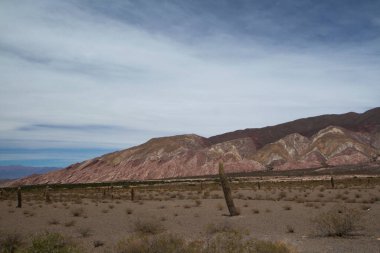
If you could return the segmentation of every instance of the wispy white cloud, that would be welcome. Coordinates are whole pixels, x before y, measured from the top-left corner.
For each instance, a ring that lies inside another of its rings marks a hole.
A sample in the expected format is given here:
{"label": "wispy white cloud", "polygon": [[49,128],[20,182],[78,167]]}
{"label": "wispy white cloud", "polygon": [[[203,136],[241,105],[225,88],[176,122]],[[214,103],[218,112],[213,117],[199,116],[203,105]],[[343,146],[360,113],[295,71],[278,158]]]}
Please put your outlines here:
{"label": "wispy white cloud", "polygon": [[[314,37],[301,30],[294,39],[291,31],[299,28],[293,25],[303,21],[297,14],[291,24],[278,25],[278,20],[258,12],[254,15],[240,17],[235,23],[222,20],[210,10],[206,10],[199,16],[192,16],[192,10],[175,2],[160,6],[151,3],[142,9],[133,9],[125,13],[126,17],[116,12],[104,12],[101,6],[89,6],[67,1],[0,1],[0,140],[3,146],[70,147],[106,147],[121,148],[141,143],[152,137],[184,133],[195,133],[208,136],[242,128],[266,126],[302,117],[326,113],[340,113],[352,110],[360,112],[378,105],[380,72],[379,37],[372,35],[371,39],[341,45],[314,41],[306,42]],[[253,25],[258,33],[245,34],[240,24],[245,24],[248,31]],[[91,131],[82,131],[87,126],[110,126],[106,129],[95,128]],[[165,27],[169,23],[182,18],[188,21]],[[281,33],[278,41],[274,44],[273,37],[277,33]],[[208,29],[196,30],[203,24]],[[73,126],[69,127],[35,127],[42,126]],[[287,35],[290,42],[282,41]]]}

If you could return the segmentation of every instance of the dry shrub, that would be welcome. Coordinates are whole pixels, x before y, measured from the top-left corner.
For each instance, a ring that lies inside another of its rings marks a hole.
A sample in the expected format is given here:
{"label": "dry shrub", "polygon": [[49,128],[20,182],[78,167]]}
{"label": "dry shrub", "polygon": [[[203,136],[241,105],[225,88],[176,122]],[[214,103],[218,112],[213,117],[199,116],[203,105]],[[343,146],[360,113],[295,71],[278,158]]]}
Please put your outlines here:
{"label": "dry shrub", "polygon": [[282,191],[278,194],[278,198],[276,199],[280,200],[286,197],[287,195],[287,193]]}
{"label": "dry shrub", "polygon": [[362,214],[358,210],[349,208],[345,206],[336,206],[331,209],[325,212],[321,213],[312,219],[312,223],[314,224],[316,234],[320,236],[338,236],[340,237],[348,235],[359,228],[359,225],[362,218]]}
{"label": "dry shrub", "polygon": [[220,233],[218,234],[214,237],[207,241],[206,245],[204,245],[202,252],[207,253],[213,253],[218,252],[222,253],[226,252],[237,252],[241,253],[250,252],[254,252],[250,249],[252,249],[253,245],[252,241],[248,240],[243,240],[243,236],[239,233],[233,232],[229,232],[225,233]]}
{"label": "dry shrub", "polygon": [[53,218],[49,220],[48,223],[50,225],[57,225],[61,223],[55,218]]}
{"label": "dry shrub", "polygon": [[23,214],[27,217],[33,217],[35,214],[32,212],[28,210],[24,210],[26,211],[23,211]]}
{"label": "dry shrub", "polygon": [[151,220],[137,220],[134,224],[134,231],[140,234],[150,235],[154,235],[163,232],[165,229],[161,222],[157,220],[149,219]]}
{"label": "dry shrub", "polygon": [[286,228],[287,233],[294,233],[295,231],[294,227],[291,225],[287,225]]}
{"label": "dry shrub", "polygon": [[361,208],[362,210],[366,211],[370,210],[371,206],[367,205],[362,205]]}
{"label": "dry shrub", "polygon": [[92,234],[92,230],[90,228],[86,227],[83,227],[78,229],[78,233],[79,233],[81,237],[85,238],[90,236]]}
{"label": "dry shrub", "polygon": [[203,199],[206,199],[210,197],[210,192],[209,191],[205,191],[203,194]]}
{"label": "dry shrub", "polygon": [[76,222],[73,220],[66,222],[64,224],[65,227],[70,227],[74,226]]}
{"label": "dry shrub", "polygon": [[100,247],[104,245],[104,242],[99,240],[95,240],[94,242],[93,240],[93,244],[95,248]]}
{"label": "dry shrub", "polygon": [[278,242],[262,241],[256,241],[254,244],[254,251],[252,252],[261,253],[296,253],[296,250],[291,248],[291,247],[286,244],[282,242]]}
{"label": "dry shrub", "polygon": [[22,244],[22,238],[20,234],[16,233],[0,233],[0,252],[5,253],[12,253],[16,251]]}
{"label": "dry shrub", "polygon": [[206,232],[210,235],[216,234],[219,233],[239,233],[239,229],[234,226],[229,222],[225,221],[226,222],[215,223],[211,223],[207,225],[206,226]]}
{"label": "dry shrub", "polygon": [[84,215],[84,209],[80,207],[81,208],[75,208],[71,210],[71,214],[75,217],[79,217],[83,215]]}
{"label": "dry shrub", "polygon": [[237,252],[242,253],[295,253],[296,251],[284,243],[280,242],[261,241],[257,241],[250,238],[246,238],[240,233],[222,233],[211,239],[205,244],[203,246],[200,252],[205,253],[216,253],[214,252],[223,253],[233,253]]}
{"label": "dry shrub", "polygon": [[184,239],[176,235],[170,234],[160,234],[162,235],[146,236],[139,236],[135,235],[125,240],[120,241],[117,245],[115,251],[117,253],[149,253],[153,252],[158,253],[194,253],[201,252],[199,247],[195,244],[191,243],[187,243]]}

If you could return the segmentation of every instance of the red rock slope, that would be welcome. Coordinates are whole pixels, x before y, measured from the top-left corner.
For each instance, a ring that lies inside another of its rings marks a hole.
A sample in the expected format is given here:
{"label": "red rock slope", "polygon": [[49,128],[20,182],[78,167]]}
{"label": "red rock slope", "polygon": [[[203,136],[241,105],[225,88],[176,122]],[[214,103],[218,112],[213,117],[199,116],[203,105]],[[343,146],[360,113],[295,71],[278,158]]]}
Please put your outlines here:
{"label": "red rock slope", "polygon": [[362,114],[350,113],[339,115],[325,115],[293,121],[288,123],[257,129],[247,129],[208,138],[195,135],[183,135],[159,138],[155,138],[141,145],[109,154],[72,165],[64,169],[40,175],[36,175],[14,181],[8,185],[59,183],[76,183],[169,178],[208,175],[217,173],[217,163],[222,160],[228,172],[248,172],[262,170],[286,170],[370,163],[379,161],[380,147],[380,108],[376,108]]}

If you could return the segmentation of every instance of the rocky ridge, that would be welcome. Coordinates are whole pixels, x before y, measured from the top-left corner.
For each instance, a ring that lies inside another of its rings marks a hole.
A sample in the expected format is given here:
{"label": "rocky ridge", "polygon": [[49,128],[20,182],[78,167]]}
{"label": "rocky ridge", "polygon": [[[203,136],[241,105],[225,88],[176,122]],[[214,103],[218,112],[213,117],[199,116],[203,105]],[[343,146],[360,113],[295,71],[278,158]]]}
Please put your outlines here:
{"label": "rocky ridge", "polygon": [[218,161],[224,161],[227,172],[247,172],[269,170],[288,170],[334,166],[375,163],[380,161],[380,108],[376,108],[362,114],[352,113],[337,115],[326,115],[298,120],[280,125],[257,129],[247,129],[208,138],[202,137],[194,134],[157,138],[152,139],[141,145],[108,154],[72,165],[64,169],[40,175],[31,176],[11,182],[7,185],[20,185],[58,183],[80,183],[133,180],[160,179],[199,176],[216,174]]}

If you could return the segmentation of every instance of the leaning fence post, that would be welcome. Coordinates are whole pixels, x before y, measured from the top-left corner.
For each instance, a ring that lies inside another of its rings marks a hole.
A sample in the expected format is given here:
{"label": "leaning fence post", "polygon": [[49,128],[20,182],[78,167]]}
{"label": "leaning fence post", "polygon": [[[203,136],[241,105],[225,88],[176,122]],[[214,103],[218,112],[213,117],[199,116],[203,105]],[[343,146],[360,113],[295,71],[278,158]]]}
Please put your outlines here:
{"label": "leaning fence post", "polygon": [[230,216],[234,216],[239,215],[239,213],[236,208],[233,201],[231,191],[230,185],[226,176],[224,172],[223,163],[219,163],[219,175],[222,187],[224,194],[225,199],[228,209],[230,213]]}
{"label": "leaning fence post", "polygon": [[17,199],[18,205],[17,203],[17,208],[21,208],[22,206],[22,198],[21,187],[18,187],[17,192]]}

